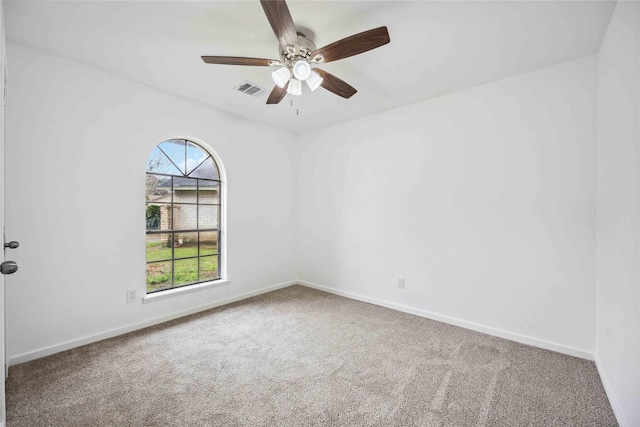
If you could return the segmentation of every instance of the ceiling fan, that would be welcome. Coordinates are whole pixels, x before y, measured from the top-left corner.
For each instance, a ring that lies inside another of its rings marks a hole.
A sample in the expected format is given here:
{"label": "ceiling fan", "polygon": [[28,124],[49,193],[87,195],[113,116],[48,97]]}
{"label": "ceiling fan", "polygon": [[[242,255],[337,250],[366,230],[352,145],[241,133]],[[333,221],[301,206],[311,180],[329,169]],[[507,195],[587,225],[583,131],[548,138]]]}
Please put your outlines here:
{"label": "ceiling fan", "polygon": [[385,26],[359,33],[332,43],[318,50],[314,43],[303,34],[297,31],[287,6],[285,0],[260,0],[261,4],[268,20],[279,42],[280,60],[263,59],[257,58],[222,56],[201,56],[205,63],[216,64],[279,67],[271,74],[276,84],[267,100],[267,104],[278,104],[287,93],[294,95],[302,95],[302,81],[306,81],[312,91],[320,87],[344,98],[349,98],[358,91],[339,78],[325,71],[315,67],[315,65],[338,60],[359,54],[377,48],[390,42],[388,32]]}

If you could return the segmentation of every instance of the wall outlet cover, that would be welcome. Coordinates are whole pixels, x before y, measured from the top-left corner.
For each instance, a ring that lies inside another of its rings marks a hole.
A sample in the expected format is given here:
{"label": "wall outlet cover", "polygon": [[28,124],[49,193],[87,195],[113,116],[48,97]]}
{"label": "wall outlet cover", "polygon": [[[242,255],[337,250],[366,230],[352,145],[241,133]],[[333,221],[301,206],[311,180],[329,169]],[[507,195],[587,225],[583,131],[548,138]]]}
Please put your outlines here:
{"label": "wall outlet cover", "polygon": [[135,289],[131,289],[127,291],[127,303],[131,303],[136,301],[136,291]]}

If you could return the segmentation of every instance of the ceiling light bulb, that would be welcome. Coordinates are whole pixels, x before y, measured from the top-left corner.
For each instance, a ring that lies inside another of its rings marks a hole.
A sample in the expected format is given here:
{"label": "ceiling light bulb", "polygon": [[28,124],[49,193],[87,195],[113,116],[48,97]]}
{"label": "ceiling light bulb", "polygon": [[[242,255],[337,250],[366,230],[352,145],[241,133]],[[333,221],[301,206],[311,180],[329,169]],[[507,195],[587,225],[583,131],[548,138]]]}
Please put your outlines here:
{"label": "ceiling light bulb", "polygon": [[288,68],[286,67],[282,67],[277,70],[273,72],[272,73],[272,77],[274,81],[278,87],[283,88],[289,80],[291,78],[291,74]]}
{"label": "ceiling light bulb", "polygon": [[295,78],[301,81],[306,80],[309,76],[311,72],[311,68],[309,64],[304,60],[297,60],[293,65],[293,74]]}
{"label": "ceiling light bulb", "polygon": [[292,78],[289,82],[289,84],[287,88],[287,91],[289,94],[298,96],[302,94],[302,82],[294,78]]}
{"label": "ceiling light bulb", "polygon": [[307,84],[311,90],[311,91],[315,91],[322,83],[323,82],[323,78],[319,76],[316,72],[312,71],[306,81]]}

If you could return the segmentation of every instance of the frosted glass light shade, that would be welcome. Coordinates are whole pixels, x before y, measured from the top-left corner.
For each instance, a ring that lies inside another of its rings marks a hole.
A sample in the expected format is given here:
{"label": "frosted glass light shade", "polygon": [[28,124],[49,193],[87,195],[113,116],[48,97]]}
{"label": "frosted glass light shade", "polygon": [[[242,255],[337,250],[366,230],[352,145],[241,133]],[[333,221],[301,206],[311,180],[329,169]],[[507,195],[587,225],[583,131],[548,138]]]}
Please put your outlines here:
{"label": "frosted glass light shade", "polygon": [[287,90],[289,94],[298,96],[302,94],[302,83],[301,81],[296,79],[297,78],[291,78]]}
{"label": "frosted glass light shade", "polygon": [[309,64],[304,60],[298,60],[293,65],[293,74],[295,78],[301,81],[306,80],[310,76],[311,72],[311,68]]}
{"label": "frosted glass light shade", "polygon": [[273,72],[272,73],[272,78],[278,87],[283,88],[287,82],[291,77],[291,73],[287,67],[282,67],[277,70]]}
{"label": "frosted glass light shade", "polygon": [[312,71],[309,76],[306,80],[307,85],[308,85],[311,90],[311,91],[315,91],[321,84],[323,82],[323,78],[318,75],[317,73]]}

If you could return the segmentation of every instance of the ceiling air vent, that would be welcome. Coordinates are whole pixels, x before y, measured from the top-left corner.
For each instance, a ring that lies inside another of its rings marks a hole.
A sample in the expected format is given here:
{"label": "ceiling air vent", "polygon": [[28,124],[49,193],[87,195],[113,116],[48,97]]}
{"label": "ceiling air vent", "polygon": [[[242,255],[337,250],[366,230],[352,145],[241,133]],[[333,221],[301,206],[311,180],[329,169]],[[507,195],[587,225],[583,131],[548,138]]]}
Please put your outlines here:
{"label": "ceiling air vent", "polygon": [[255,84],[248,81],[246,81],[233,88],[238,91],[254,97],[259,97],[267,93],[267,90]]}

